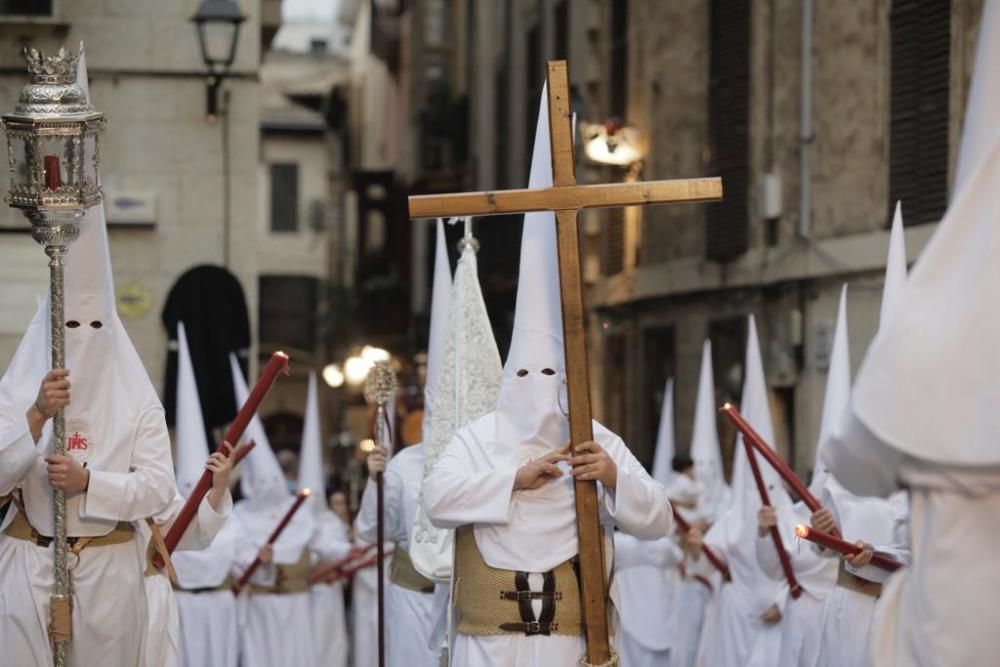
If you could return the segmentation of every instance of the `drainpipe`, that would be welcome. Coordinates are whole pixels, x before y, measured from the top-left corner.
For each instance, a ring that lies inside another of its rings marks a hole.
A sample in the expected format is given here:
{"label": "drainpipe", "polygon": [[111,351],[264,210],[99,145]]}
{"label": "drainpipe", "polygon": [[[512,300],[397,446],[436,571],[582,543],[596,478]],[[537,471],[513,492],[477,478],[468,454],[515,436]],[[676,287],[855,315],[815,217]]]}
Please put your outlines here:
{"label": "drainpipe", "polygon": [[811,189],[810,148],[813,137],[812,118],[812,74],[813,40],[813,0],[802,0],[801,7],[801,87],[800,110],[800,204],[798,234],[800,238],[809,239],[811,232]]}

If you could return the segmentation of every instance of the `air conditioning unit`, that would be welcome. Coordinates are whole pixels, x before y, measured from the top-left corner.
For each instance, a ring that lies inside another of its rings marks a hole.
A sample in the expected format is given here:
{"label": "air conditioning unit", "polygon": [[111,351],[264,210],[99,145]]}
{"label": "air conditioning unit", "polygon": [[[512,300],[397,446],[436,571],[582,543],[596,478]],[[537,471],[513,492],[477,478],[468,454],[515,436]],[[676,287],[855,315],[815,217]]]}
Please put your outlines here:
{"label": "air conditioning unit", "polygon": [[106,218],[109,225],[140,227],[152,227],[156,226],[157,196],[156,191],[146,190],[113,190],[109,189],[104,199]]}

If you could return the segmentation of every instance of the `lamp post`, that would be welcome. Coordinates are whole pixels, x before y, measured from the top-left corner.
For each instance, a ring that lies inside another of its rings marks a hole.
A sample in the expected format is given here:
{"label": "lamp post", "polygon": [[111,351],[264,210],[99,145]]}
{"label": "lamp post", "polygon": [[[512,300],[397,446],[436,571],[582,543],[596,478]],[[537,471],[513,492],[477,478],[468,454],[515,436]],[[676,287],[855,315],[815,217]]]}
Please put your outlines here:
{"label": "lamp post", "polygon": [[190,20],[196,25],[203,62],[208,69],[206,117],[212,121],[219,115],[218,96],[219,88],[223,80],[228,74],[235,57],[237,43],[240,26],[246,18],[234,0],[202,0],[195,14]]}
{"label": "lamp post", "polygon": [[[21,210],[31,223],[32,236],[44,249],[49,258],[50,278],[51,356],[52,368],[63,368],[65,364],[63,267],[69,245],[78,238],[85,210],[101,201],[102,193],[99,182],[99,137],[105,126],[105,117],[91,106],[86,85],[78,80],[77,72],[83,45],[75,55],[62,48],[55,56],[46,56],[33,48],[23,50],[31,79],[21,92],[14,112],[2,115],[3,125],[8,145],[10,188],[4,199],[11,206]],[[55,666],[62,667],[67,663],[71,634],[71,588],[67,563],[66,498],[63,491],[54,490],[54,584],[50,607],[51,622],[49,627]],[[53,419],[53,454],[65,455],[65,414],[61,408]]]}

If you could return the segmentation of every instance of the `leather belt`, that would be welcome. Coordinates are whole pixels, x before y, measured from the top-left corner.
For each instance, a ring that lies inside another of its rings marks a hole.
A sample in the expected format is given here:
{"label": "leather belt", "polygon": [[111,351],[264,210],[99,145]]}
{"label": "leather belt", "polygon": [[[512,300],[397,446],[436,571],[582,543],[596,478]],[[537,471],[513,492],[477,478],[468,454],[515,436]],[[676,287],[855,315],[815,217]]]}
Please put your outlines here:
{"label": "leather belt", "polygon": [[844,563],[841,563],[838,573],[837,582],[838,586],[876,599],[880,597],[882,590],[882,584],[864,579],[853,574],[846,570]]}
{"label": "leather belt", "polygon": [[[133,539],[135,530],[131,523],[119,522],[110,532],[100,536],[88,536],[68,537],[67,541],[72,551],[78,554],[85,547],[93,547],[106,546],[125,543]],[[54,541],[53,537],[42,535],[32,526],[23,512],[19,511],[4,532],[8,536],[13,538],[33,542],[37,547],[46,548]]]}
{"label": "leather belt", "polygon": [[[558,624],[554,622],[555,612],[555,601],[561,599],[561,595],[555,589],[555,576],[552,571],[544,572],[543,577],[543,590],[539,592],[530,590],[528,572],[518,571],[514,574],[516,591],[507,591],[503,593],[503,600],[517,600],[519,614],[521,618],[521,623],[503,623],[498,627],[506,632],[522,632],[527,636],[539,635],[548,636],[554,631],[558,629]],[[536,618],[532,602],[540,599],[542,603],[541,613]]]}

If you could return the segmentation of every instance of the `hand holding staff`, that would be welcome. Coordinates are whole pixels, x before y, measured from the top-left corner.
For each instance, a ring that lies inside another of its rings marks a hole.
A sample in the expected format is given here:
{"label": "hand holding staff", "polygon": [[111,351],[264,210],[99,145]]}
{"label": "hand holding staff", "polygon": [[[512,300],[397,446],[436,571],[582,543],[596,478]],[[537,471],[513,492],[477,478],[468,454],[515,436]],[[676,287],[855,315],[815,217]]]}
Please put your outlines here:
{"label": "hand holding staff", "polygon": [[[373,436],[376,446],[388,450],[391,437],[389,430],[389,417],[386,411],[386,406],[395,396],[397,387],[395,374],[388,361],[377,361],[370,371],[364,387],[364,395],[367,402],[376,406],[373,423]],[[385,667],[384,579],[384,557],[382,549],[384,542],[384,491],[383,476],[380,471],[376,476],[377,524],[377,547],[376,558],[378,573],[378,643],[379,667]]]}

